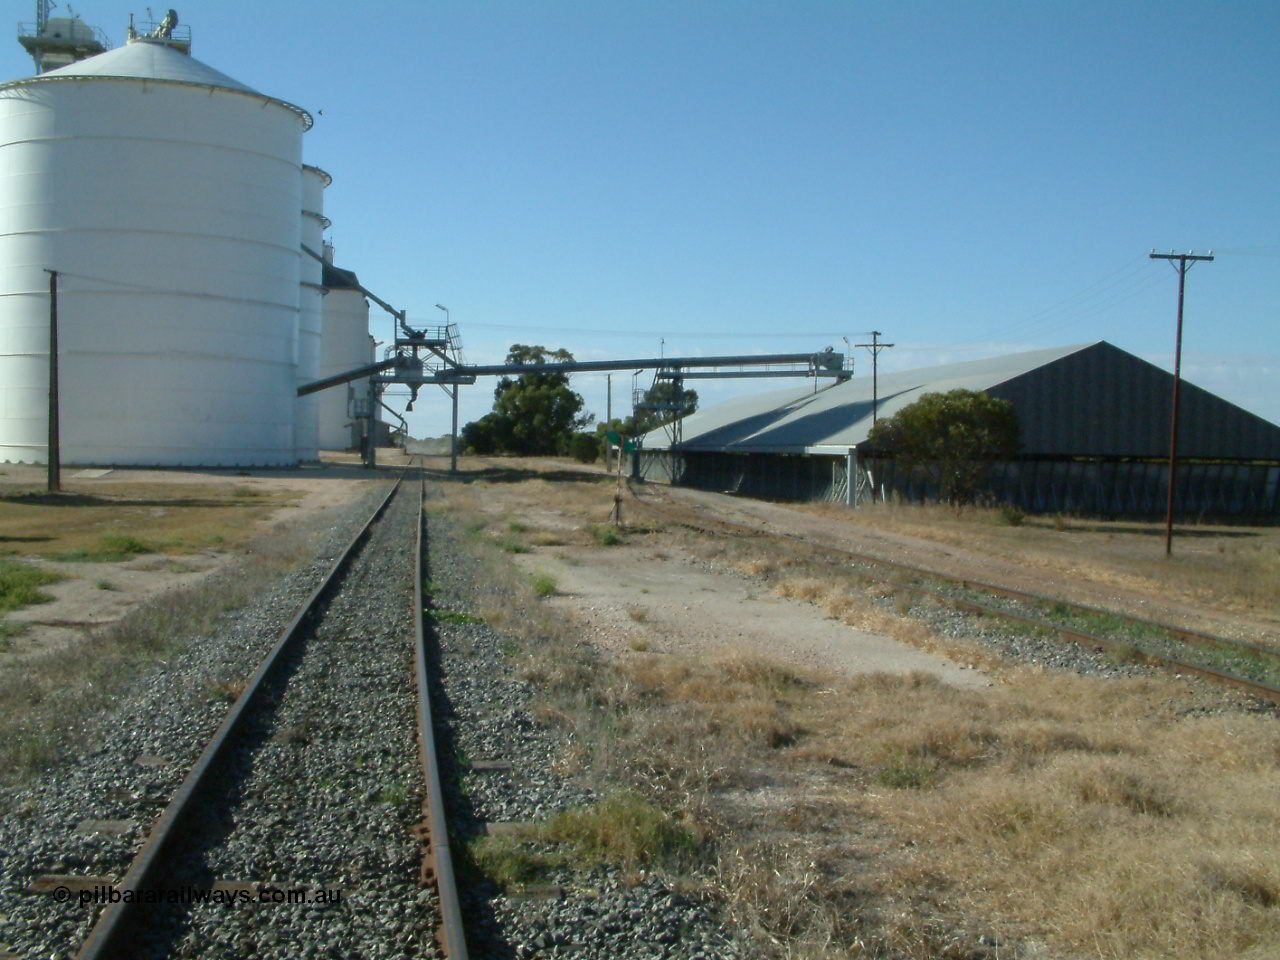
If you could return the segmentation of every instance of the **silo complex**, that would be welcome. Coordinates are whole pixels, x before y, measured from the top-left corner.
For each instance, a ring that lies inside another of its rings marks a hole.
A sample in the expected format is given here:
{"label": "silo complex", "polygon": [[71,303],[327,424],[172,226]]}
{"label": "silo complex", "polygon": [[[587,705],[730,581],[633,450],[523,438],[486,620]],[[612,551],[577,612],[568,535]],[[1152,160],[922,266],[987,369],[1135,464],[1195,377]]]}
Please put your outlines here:
{"label": "silo complex", "polygon": [[[321,376],[326,377],[349,371],[373,362],[373,345],[369,333],[369,306],[355,274],[326,263],[324,267],[324,285],[327,291],[322,307],[323,333],[321,341]],[[350,402],[351,397],[364,399],[367,380],[358,380],[349,385],[331,388],[318,393],[320,404],[320,447],[324,449],[345,449],[357,443]]]}
{"label": "silo complex", "polygon": [[[296,384],[319,368],[320,278],[301,253],[304,202],[303,185],[318,198],[322,178],[301,172],[302,136],[312,119],[296,106],[265,96],[160,41],[145,39],[48,73],[0,86],[0,460],[43,463],[46,458],[49,299],[47,269],[61,273],[59,300],[63,461],[77,464],[246,466],[291,464],[315,450],[315,429],[295,432]],[[299,336],[300,288],[311,292],[304,336]]]}
{"label": "silo complex", "polygon": [[[330,175],[315,166],[302,165],[302,209],[301,236],[304,249],[301,261],[301,281],[299,297],[298,356],[297,380],[299,385],[319,380],[322,326],[322,302],[326,292],[323,283],[323,266],[320,259],[324,245],[323,234],[329,223],[323,212],[323,192],[332,182]],[[318,460],[318,443],[320,395],[314,394],[296,398],[295,440],[297,457],[301,462],[312,462]]]}

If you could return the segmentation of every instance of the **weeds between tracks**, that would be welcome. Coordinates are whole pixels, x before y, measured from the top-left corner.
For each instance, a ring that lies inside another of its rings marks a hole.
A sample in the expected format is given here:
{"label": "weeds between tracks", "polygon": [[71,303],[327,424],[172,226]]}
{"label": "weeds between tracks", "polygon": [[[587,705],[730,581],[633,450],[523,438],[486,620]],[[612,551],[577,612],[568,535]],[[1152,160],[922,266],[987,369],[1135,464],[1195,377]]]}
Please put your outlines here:
{"label": "weeds between tracks", "polygon": [[[484,558],[496,587],[485,620],[524,641],[518,662],[540,696],[543,716],[576,733],[568,763],[584,777],[629,788],[656,802],[704,842],[689,881],[719,896],[731,921],[754,936],[763,953],[787,957],[1013,955],[977,937],[1041,942],[1050,956],[1218,958],[1266,956],[1280,938],[1280,816],[1272,800],[1280,779],[1280,733],[1271,715],[1251,715],[1175,677],[1097,678],[1011,665],[977,643],[936,636],[921,622],[896,616],[875,601],[878,588],[832,579],[761,549],[731,547],[695,534],[658,529],[628,534],[627,543],[695,553],[723,566],[737,565],[784,595],[820,604],[829,616],[921,645],[990,670],[1000,681],[991,690],[957,690],[925,675],[840,677],[798,671],[729,650],[698,658],[636,651],[606,660],[576,640],[574,623],[539,599],[508,556],[475,536],[466,547]],[[557,512],[555,539],[594,549],[587,538],[600,502],[588,485],[542,483],[508,501],[522,517]],[[459,521],[480,530],[507,520],[486,493],[485,516],[474,493],[446,486]],[[527,544],[540,532],[524,520]]]}

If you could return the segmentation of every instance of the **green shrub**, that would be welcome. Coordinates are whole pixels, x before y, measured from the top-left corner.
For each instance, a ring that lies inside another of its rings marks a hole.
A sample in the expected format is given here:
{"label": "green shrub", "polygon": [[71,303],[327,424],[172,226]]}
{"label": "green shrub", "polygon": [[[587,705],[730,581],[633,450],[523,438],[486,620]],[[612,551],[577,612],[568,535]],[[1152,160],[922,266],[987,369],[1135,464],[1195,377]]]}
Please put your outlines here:
{"label": "green shrub", "polygon": [[155,546],[132,536],[118,533],[108,533],[101,536],[100,541],[106,550],[115,553],[133,555],[156,552]]}
{"label": "green shrub", "polygon": [[622,544],[622,539],[618,532],[617,528],[609,524],[596,524],[591,527],[591,533],[593,538],[598,545],[605,546],[612,546]]}
{"label": "green shrub", "polygon": [[999,516],[1002,522],[1011,526],[1018,526],[1022,525],[1026,517],[1026,513],[1015,506],[1008,504],[999,507]]}

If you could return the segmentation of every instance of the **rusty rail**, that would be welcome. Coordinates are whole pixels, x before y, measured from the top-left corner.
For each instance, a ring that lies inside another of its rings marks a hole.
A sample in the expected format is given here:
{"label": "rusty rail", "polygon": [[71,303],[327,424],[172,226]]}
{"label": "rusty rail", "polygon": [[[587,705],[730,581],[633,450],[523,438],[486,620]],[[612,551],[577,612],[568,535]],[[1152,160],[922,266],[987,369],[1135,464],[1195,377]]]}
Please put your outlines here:
{"label": "rusty rail", "polygon": [[426,520],[425,511],[425,473],[420,477],[414,580],[414,668],[418,699],[417,709],[419,749],[426,789],[423,805],[426,829],[424,833],[428,857],[424,864],[424,876],[436,889],[441,917],[437,939],[442,950],[450,960],[467,960],[467,951],[460,901],[448,838],[443,789],[439,769],[431,709],[424,616],[425,600],[423,594]]}
{"label": "rusty rail", "polygon": [[[1186,642],[1225,649],[1238,649],[1280,660],[1280,650],[1273,649],[1112,611],[930,570],[912,565],[865,555],[789,534],[773,532],[723,519],[704,516],[691,509],[658,503],[639,495],[631,485],[630,491],[636,503],[692,528],[748,543],[764,538],[800,545],[810,551],[839,555],[844,561],[840,563],[809,557],[810,561],[901,590],[931,597],[952,606],[982,614],[1015,621],[1055,633],[1063,639],[1095,648],[1121,651],[1142,662],[1204,677],[1222,684],[1236,687],[1261,698],[1280,703],[1280,687],[1167,655],[1141,650],[1129,642],[1115,640],[1028,615],[949,595],[916,583],[908,583],[848,568],[849,561],[888,568],[974,590],[1042,604],[1058,605],[1076,613],[1102,614],[1148,628],[1158,628]],[[796,555],[801,553],[775,544],[777,548]],[[729,528],[733,533],[713,529],[714,525]]]}
{"label": "rusty rail", "polygon": [[[233,703],[217,730],[152,828],[121,881],[114,886],[121,894],[158,887],[166,857],[186,833],[186,828],[203,792],[212,785],[217,772],[239,736],[255,702],[283,662],[285,652],[292,649],[305,633],[304,629],[319,606],[397,492],[404,478],[402,473],[364,525],[332,564],[329,571],[283,631],[239,698]],[[121,901],[107,906],[77,953],[77,960],[114,960],[133,957],[137,951],[137,932],[142,923],[138,916],[145,906],[123,895]]]}

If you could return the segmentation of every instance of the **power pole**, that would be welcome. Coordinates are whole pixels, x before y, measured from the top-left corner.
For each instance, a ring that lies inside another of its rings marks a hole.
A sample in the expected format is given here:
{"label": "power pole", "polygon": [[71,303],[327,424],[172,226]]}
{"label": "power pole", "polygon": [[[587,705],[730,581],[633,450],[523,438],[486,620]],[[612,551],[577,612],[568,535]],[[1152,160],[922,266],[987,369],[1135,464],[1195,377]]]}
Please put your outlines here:
{"label": "power pole", "polygon": [[610,446],[607,434],[612,428],[612,374],[606,374],[607,388],[607,401],[606,424],[605,446],[606,456],[606,467],[609,467],[610,455]]}
{"label": "power pole", "polygon": [[459,438],[458,433],[458,393],[460,386],[456,382],[452,387],[451,395],[452,419],[450,453],[450,472],[456,474],[458,469]]}
{"label": "power pole", "polygon": [[1175,497],[1175,487],[1180,408],[1180,372],[1183,330],[1183,317],[1185,282],[1187,273],[1195,261],[1214,261],[1211,250],[1208,255],[1182,254],[1157,254],[1154,250],[1149,255],[1149,259],[1160,259],[1169,261],[1179,275],[1174,378],[1173,382],[1166,522],[1165,552],[1167,558],[1171,556]]}
{"label": "power pole", "polygon": [[878,338],[882,335],[880,331],[871,331],[872,344],[856,344],[857,347],[869,349],[872,357],[873,367],[873,426],[878,420],[878,355],[881,350],[895,346],[895,344],[881,343]]}
{"label": "power pole", "polygon": [[48,269],[49,277],[50,303],[48,417],[47,454],[47,490],[51,493],[60,492],[60,457],[58,343],[58,271]]}

